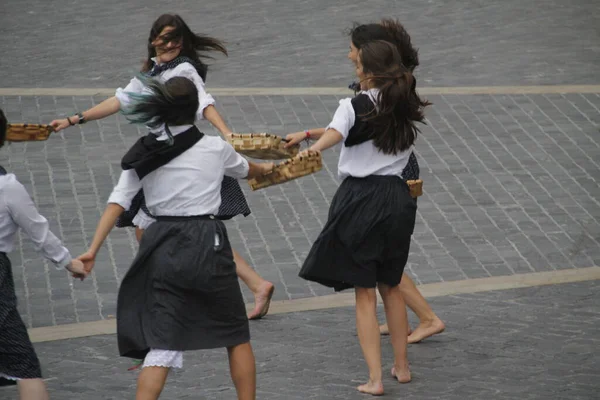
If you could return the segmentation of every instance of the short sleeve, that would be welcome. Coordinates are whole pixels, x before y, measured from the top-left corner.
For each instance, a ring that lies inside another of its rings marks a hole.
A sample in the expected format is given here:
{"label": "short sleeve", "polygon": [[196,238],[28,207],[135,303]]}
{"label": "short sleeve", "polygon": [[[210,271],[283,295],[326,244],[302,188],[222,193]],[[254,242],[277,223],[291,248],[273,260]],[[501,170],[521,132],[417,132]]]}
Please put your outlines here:
{"label": "short sleeve", "polygon": [[198,91],[199,101],[199,107],[196,114],[196,122],[204,119],[203,113],[206,108],[211,105],[215,105],[215,101],[213,97],[205,91],[205,86],[204,82],[197,72],[195,68],[189,63],[186,62],[179,65],[174,69],[174,73],[178,76],[184,77],[189,79],[195,84]]}
{"label": "short sleeve", "polygon": [[354,126],[355,120],[355,114],[354,109],[352,105],[351,98],[346,98],[341,100],[332,120],[326,129],[334,129],[342,134],[343,138],[345,139],[348,137],[350,129]]}
{"label": "short sleeve", "polygon": [[113,190],[107,202],[108,203],[114,203],[119,205],[126,210],[130,208],[132,200],[142,187],[141,183],[134,169],[130,169],[122,171],[117,185]]}
{"label": "short sleeve", "polygon": [[120,103],[122,108],[130,104],[131,100],[128,93],[140,93],[144,90],[144,86],[142,82],[138,79],[135,76],[125,88],[117,88],[115,95]]}
{"label": "short sleeve", "polygon": [[223,158],[224,162],[224,171],[225,175],[238,179],[247,178],[249,171],[249,166],[248,161],[235,151],[233,147],[227,142],[223,142],[224,156]]}

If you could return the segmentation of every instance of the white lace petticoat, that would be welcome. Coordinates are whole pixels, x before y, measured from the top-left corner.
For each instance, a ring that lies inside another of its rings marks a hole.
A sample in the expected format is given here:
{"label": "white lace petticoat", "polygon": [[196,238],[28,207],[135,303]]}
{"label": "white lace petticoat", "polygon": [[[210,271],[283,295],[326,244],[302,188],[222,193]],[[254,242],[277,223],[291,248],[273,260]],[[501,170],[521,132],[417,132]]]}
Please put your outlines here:
{"label": "white lace petticoat", "polygon": [[146,356],[143,364],[143,368],[148,367],[154,367],[177,368],[182,368],[183,362],[183,352],[181,351],[166,350],[156,349],[151,349]]}

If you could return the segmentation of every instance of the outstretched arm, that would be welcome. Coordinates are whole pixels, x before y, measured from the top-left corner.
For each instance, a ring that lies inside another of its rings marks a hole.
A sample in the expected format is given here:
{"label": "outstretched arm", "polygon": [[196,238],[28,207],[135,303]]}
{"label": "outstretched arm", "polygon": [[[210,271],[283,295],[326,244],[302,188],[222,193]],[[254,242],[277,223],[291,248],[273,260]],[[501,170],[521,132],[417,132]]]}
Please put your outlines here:
{"label": "outstretched arm", "polygon": [[225,138],[229,137],[232,133],[221,116],[213,105],[210,105],[205,108],[203,112],[204,118],[210,122]]}
{"label": "outstretched arm", "polygon": [[[115,96],[114,96],[83,112],[82,113],[86,121],[89,121],[101,119],[116,113],[120,110],[120,100]],[[68,127],[79,123],[80,119],[78,115],[74,115],[64,119],[53,120],[50,124],[55,130],[57,132]],[[71,123],[68,123],[70,119]]]}

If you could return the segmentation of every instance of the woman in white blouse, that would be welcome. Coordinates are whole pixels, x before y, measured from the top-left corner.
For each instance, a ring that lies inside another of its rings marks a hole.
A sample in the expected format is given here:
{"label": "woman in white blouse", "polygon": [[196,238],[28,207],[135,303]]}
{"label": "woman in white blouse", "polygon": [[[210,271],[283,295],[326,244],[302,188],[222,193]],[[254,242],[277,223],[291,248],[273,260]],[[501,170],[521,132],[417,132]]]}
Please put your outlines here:
{"label": "woman in white blouse", "polygon": [[[202,62],[200,57],[207,57],[204,53],[208,51],[217,51],[227,54],[225,47],[217,39],[193,33],[179,15],[163,14],[153,23],[148,40],[148,56],[141,73],[155,77],[163,82],[178,75],[189,79],[197,86],[199,105],[196,115],[196,121],[207,119],[223,136],[228,136],[232,133],[214,106],[215,102],[212,96],[205,91],[207,65]],[[144,93],[146,89],[140,79],[135,76],[124,89],[119,88],[114,96],[92,108],[68,118],[55,120],[50,123],[57,131],[85,122],[104,118],[118,112],[132,102],[129,93]],[[255,298],[255,307],[248,317],[256,320],[267,314],[274,289],[274,285],[257,274],[241,256],[234,250],[234,256],[236,264],[236,272],[253,293]],[[240,214],[246,216],[251,212],[240,187],[236,180],[226,176],[222,186],[223,203],[217,215],[221,220],[229,219]],[[117,227],[136,226],[136,235],[139,241],[143,231],[154,222],[145,205],[143,193],[139,193],[130,207],[117,222]],[[157,128],[157,134],[162,131]]]}
{"label": "woman in white blouse", "polygon": [[[40,215],[26,190],[13,174],[8,173],[0,165],[0,382],[5,383],[17,383],[21,400],[43,400],[49,398],[41,374],[40,364],[30,340],[25,326],[17,310],[17,303],[10,260],[7,255],[12,251],[19,228],[32,240],[37,250],[47,259],[54,263],[58,269],[67,268],[75,278],[83,279],[87,274],[81,261],[72,258],[69,252],[49,229],[48,221]],[[0,148],[4,144],[7,126],[7,120],[0,109]]]}
{"label": "woman in white blouse", "polygon": [[[347,57],[356,66],[359,49],[365,44],[377,40],[383,40],[394,44],[397,48],[400,55],[402,64],[412,73],[419,64],[418,52],[412,44],[410,35],[399,21],[391,19],[384,19],[379,23],[362,24],[354,26],[350,33],[350,50]],[[400,289],[407,305],[417,316],[420,324],[412,332],[409,326],[408,343],[416,343],[445,330],[445,324],[432,309],[409,275],[405,273],[400,284]],[[325,128],[317,128],[287,135],[287,147],[297,144],[306,139],[319,139],[325,132]],[[420,178],[420,168],[414,151],[410,156],[406,166],[402,172],[403,180],[415,180]],[[389,330],[386,323],[380,326],[381,334],[388,334]],[[360,85],[354,84],[350,86],[355,90],[360,90]]]}
{"label": "woman in white blouse", "polygon": [[377,288],[383,300],[395,358],[391,373],[398,382],[405,383],[411,380],[407,354],[407,319],[405,303],[399,286],[408,257],[416,214],[416,204],[402,175],[413,150],[418,131],[416,122],[424,122],[423,105],[415,90],[415,81],[410,71],[402,65],[396,46],[386,41],[374,41],[364,45],[359,52],[357,75],[364,90],[355,97],[341,100],[332,120],[319,140],[309,150],[321,151],[342,142],[337,175],[343,180],[331,203],[328,219],[321,233],[313,245],[301,269],[300,276],[333,288],[337,291],[354,288],[356,299],[356,323],[359,340],[369,371],[369,381],[357,388],[361,392],[376,395],[383,395],[380,338],[376,314]]}
{"label": "woman in white blouse", "polygon": [[202,134],[193,124],[198,102],[197,89],[193,82],[183,77],[174,77],[163,83],[145,82],[152,95],[137,95],[125,113],[132,122],[150,124],[161,134],[155,138],[142,137],[122,159],[123,170],[117,186],[111,195],[88,252],[79,257],[90,271],[93,266],[96,254],[118,217],[128,206],[139,189],[144,188],[147,207],[157,220],[143,234],[138,252],[120,286],[117,309],[117,333],[120,355],[145,360],[138,380],[137,399],[158,399],[170,369],[182,367],[183,351],[227,347],[232,375],[239,399],[255,399],[255,363],[250,341],[248,321],[225,225],[216,217],[221,201],[221,185],[225,174],[235,178],[250,178],[270,172],[273,163],[257,164],[247,161],[222,139]]}

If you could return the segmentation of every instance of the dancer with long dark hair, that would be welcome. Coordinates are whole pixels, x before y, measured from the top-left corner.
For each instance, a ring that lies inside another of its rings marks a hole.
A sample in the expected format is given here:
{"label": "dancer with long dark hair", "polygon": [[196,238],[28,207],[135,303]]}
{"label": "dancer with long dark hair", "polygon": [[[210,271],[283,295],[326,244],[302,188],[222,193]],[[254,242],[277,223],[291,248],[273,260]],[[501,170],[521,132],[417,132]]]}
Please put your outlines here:
{"label": "dancer with long dark hair", "polygon": [[97,227],[96,233],[88,251],[79,257],[89,272],[93,268],[98,251],[117,220],[128,207],[139,189],[144,189],[146,205],[156,220],[142,236],[138,252],[120,286],[117,307],[117,333],[120,355],[145,361],[138,379],[137,400],[157,399],[162,391],[170,369],[183,367],[183,351],[227,347],[232,377],[240,399],[255,399],[255,365],[243,299],[235,271],[234,260],[225,225],[217,216],[221,203],[221,186],[225,175],[236,179],[256,177],[273,169],[273,163],[256,164],[246,161],[228,143],[217,137],[204,135],[194,124],[198,103],[197,85],[185,77],[172,77],[164,83],[149,81],[143,82],[148,94],[130,94],[130,101],[123,111],[132,122],[151,126],[159,135],[142,137],[122,159],[123,171]]}
{"label": "dancer with long dark hair", "polygon": [[[208,68],[202,58],[210,58],[209,53],[215,51],[227,55],[227,51],[223,43],[217,39],[194,33],[180,16],[171,14],[163,14],[153,23],[148,40],[148,54],[141,70],[143,74],[165,81],[176,76],[185,77],[193,81],[197,88],[199,97],[196,121],[206,119],[224,136],[230,135],[231,131],[214,106],[215,100],[205,91],[205,84]],[[131,93],[143,93],[146,89],[141,80],[135,76],[124,89],[118,88],[114,96],[83,112],[67,118],[52,121],[51,125],[58,131],[74,125],[104,118],[116,113],[131,102]],[[249,315],[249,319],[259,319],[268,313],[270,303],[274,290],[274,285],[264,279],[243,259],[239,253],[233,250],[237,274],[252,291],[255,299],[255,308]],[[230,177],[225,177],[221,188],[223,201],[216,217],[222,220],[227,220],[239,215],[248,216],[251,212],[243,193],[237,181]],[[148,228],[154,221],[145,204],[144,193],[140,192],[136,196],[130,207],[117,222],[118,227],[136,226],[136,236],[139,242],[144,229]],[[154,134],[151,129],[150,135]]]}
{"label": "dancer with long dark hair", "polygon": [[[347,56],[355,66],[359,50],[367,43],[377,40],[383,40],[394,44],[399,54],[402,65],[412,73],[419,64],[418,51],[413,45],[410,36],[404,27],[399,21],[391,19],[384,19],[379,23],[362,24],[356,25],[350,30],[350,50]],[[409,331],[408,343],[416,343],[445,330],[445,324],[435,313],[422,295],[409,275],[405,273],[400,284],[400,289],[407,306],[419,317],[419,325],[413,331]],[[313,140],[319,139],[325,131],[323,127],[287,135],[288,142],[287,146],[291,146],[299,143],[306,139]],[[408,162],[401,175],[404,180],[416,180],[420,178],[420,170],[416,154],[411,152]],[[385,335],[389,333],[388,325],[383,323],[380,327],[380,332]],[[360,85],[355,82],[350,87],[356,92],[360,90]]]}
{"label": "dancer with long dark hair", "polygon": [[396,46],[385,41],[373,41],[364,45],[359,52],[356,71],[363,90],[355,97],[341,100],[332,120],[319,140],[309,148],[314,151],[322,151],[342,142],[337,174],[343,180],[332,201],[327,222],[311,249],[300,272],[301,277],[333,288],[337,291],[354,288],[356,296],[356,323],[360,344],[369,369],[369,381],[357,388],[360,392],[376,395],[383,395],[380,338],[376,316],[377,288],[383,300],[395,358],[391,374],[401,383],[409,382],[411,378],[407,355],[407,320],[405,303],[399,286],[408,257],[416,214],[416,203],[401,175],[409,160],[418,131],[415,123],[424,121],[423,107],[428,102],[422,102],[415,90],[415,80],[410,71],[402,65]]}

